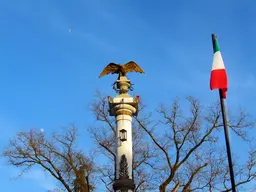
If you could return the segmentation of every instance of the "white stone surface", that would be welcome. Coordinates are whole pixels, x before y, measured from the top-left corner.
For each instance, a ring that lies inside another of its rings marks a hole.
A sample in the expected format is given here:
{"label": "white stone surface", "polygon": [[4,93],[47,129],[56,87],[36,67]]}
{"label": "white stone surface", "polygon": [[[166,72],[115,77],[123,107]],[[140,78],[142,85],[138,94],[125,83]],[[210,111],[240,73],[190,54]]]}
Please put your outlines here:
{"label": "white stone surface", "polygon": [[[125,155],[127,159],[128,165],[129,178],[132,179],[132,138],[132,117],[128,115],[119,115],[116,117],[117,131],[117,136],[118,140],[119,140],[117,144],[117,167],[116,177],[119,178],[119,172],[120,168],[119,168],[121,157],[123,154]],[[120,131],[121,129],[125,129],[127,132],[127,141],[120,141]]]}
{"label": "white stone surface", "polygon": [[133,102],[133,98],[131,97],[124,98],[120,97],[115,97],[113,100],[114,103],[132,103]]}
{"label": "white stone surface", "polygon": [[[119,179],[120,167],[120,163],[122,155],[125,155],[127,161],[128,167],[128,171],[129,179],[133,179],[132,162],[133,158],[132,139],[132,117],[133,115],[137,115],[138,101],[127,94],[119,94],[114,98],[109,100],[110,111],[109,111],[111,116],[115,116],[116,120],[117,141],[116,158],[116,179]],[[121,141],[120,138],[120,134],[122,129],[126,130],[127,140],[125,141]],[[128,192],[132,192],[132,190],[128,190]],[[121,190],[117,190],[117,192],[119,191]]]}

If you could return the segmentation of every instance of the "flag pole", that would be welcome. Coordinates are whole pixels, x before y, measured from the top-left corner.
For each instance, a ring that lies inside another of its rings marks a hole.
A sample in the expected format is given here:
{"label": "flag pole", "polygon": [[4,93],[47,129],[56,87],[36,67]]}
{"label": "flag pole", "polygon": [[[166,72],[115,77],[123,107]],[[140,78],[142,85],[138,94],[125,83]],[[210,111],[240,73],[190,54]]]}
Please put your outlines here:
{"label": "flag pole", "polygon": [[227,152],[229,168],[231,182],[232,188],[232,192],[236,192],[235,182],[234,175],[232,159],[231,153],[231,149],[229,139],[228,127],[227,126],[226,113],[224,100],[223,93],[221,89],[219,89],[219,93],[220,99],[221,107],[223,122],[225,137],[226,148]]}

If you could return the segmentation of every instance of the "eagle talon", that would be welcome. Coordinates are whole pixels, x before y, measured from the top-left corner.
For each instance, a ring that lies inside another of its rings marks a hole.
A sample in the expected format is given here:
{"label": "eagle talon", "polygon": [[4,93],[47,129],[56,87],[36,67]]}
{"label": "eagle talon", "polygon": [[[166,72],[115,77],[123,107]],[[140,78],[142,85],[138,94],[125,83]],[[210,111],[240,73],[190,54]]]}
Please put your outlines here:
{"label": "eagle talon", "polygon": [[133,85],[135,84],[130,83],[130,85],[129,90],[132,91],[134,90]]}
{"label": "eagle talon", "polygon": [[117,82],[114,82],[112,85],[112,86],[116,93],[120,92],[119,91],[117,87]]}

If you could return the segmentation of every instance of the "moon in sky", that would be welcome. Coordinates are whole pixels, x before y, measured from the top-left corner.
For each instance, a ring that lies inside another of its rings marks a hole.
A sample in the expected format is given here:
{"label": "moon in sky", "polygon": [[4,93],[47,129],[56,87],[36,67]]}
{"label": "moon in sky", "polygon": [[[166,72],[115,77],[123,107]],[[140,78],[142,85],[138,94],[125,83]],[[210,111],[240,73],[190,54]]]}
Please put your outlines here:
{"label": "moon in sky", "polygon": [[44,130],[43,128],[42,128],[40,128],[40,132],[42,132],[43,134]]}

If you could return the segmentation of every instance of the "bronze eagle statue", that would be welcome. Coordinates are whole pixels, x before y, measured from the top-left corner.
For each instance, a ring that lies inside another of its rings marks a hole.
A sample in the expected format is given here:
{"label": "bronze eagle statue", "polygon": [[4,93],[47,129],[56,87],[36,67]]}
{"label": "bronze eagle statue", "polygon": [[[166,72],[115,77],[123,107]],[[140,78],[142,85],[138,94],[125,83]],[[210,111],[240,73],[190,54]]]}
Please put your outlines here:
{"label": "bronze eagle statue", "polygon": [[125,64],[126,65],[121,64],[117,64],[112,62],[107,65],[103,70],[99,76],[100,77],[107,75],[111,73],[112,74],[119,74],[119,79],[121,75],[122,76],[126,76],[126,73],[129,72],[135,72],[144,73],[143,69],[140,68],[138,64],[133,61],[131,61]]}

